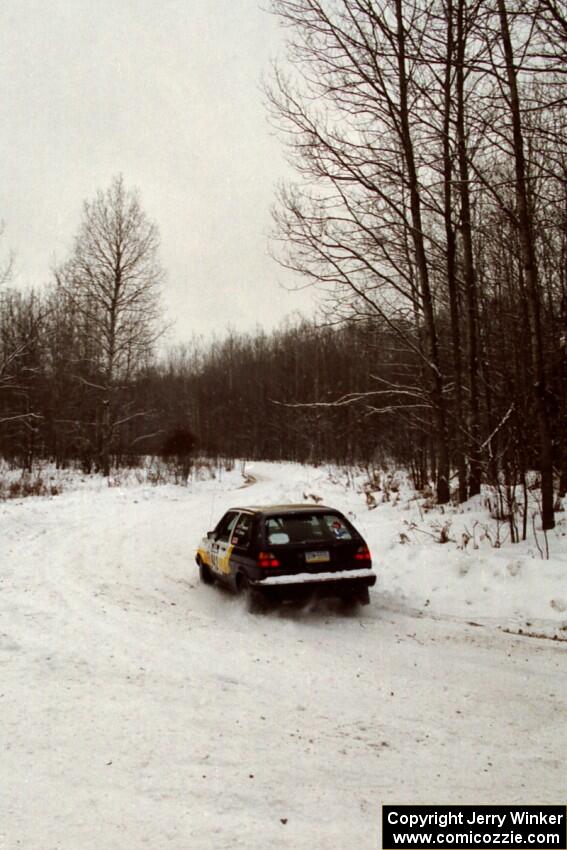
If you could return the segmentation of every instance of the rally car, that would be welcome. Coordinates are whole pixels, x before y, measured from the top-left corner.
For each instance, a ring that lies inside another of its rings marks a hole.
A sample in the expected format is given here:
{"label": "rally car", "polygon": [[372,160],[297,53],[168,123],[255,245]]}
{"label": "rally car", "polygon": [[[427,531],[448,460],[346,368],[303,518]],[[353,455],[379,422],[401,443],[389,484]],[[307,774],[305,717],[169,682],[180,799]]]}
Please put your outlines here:
{"label": "rally car", "polygon": [[215,528],[203,538],[196,554],[201,580],[208,585],[217,581],[235,592],[245,594],[250,611],[259,611],[286,599],[319,596],[338,597],[349,605],[369,604],[369,589],[376,581],[369,550],[363,538],[344,515],[333,508],[308,504],[236,507],[227,511]]}

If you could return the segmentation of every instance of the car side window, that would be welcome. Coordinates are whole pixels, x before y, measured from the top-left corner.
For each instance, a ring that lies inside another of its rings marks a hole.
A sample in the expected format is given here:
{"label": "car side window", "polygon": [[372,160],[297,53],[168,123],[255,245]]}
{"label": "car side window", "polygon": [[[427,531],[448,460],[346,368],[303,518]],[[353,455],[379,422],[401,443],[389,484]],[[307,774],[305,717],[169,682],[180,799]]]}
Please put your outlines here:
{"label": "car side window", "polygon": [[233,529],[238,517],[238,512],[228,512],[222,519],[215,529],[215,539],[219,542],[228,542],[230,538]]}
{"label": "car side window", "polygon": [[249,514],[242,513],[232,533],[231,544],[243,547],[248,547],[251,540],[252,523],[253,517]]}

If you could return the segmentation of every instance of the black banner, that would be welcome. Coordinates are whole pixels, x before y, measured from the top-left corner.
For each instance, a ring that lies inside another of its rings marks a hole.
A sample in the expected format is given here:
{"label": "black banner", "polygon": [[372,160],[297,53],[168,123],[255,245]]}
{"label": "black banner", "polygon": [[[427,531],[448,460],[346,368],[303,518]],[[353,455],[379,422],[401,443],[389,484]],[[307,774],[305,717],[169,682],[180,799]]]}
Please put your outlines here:
{"label": "black banner", "polygon": [[453,848],[457,850],[468,848],[540,848],[544,850],[567,850],[567,806],[537,805],[516,806],[488,805],[382,805],[382,850],[405,850],[409,848]]}

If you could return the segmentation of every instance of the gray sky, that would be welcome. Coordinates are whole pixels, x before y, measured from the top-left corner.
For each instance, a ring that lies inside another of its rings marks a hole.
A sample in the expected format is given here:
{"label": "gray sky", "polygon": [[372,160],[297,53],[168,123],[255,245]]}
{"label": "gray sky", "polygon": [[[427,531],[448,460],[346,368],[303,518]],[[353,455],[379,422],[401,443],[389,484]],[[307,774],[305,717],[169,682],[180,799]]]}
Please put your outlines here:
{"label": "gray sky", "polygon": [[0,42],[2,131],[0,137],[0,215],[6,226],[1,252],[16,252],[17,286],[40,285],[49,279],[51,266],[67,257],[80,221],[82,202],[109,185],[112,176],[122,172],[127,186],[139,188],[143,208],[160,228],[161,259],[167,274],[163,300],[169,318],[176,322],[172,339],[181,340],[192,333],[222,333],[229,324],[238,329],[253,329],[258,322],[269,329],[293,311],[312,312],[312,292],[290,293],[280,285],[298,284],[267,255],[267,240],[275,183],[287,173],[281,143],[271,134],[258,81],[282,46],[282,36],[273,17],[260,9],[257,0],[4,0],[0,6]]}

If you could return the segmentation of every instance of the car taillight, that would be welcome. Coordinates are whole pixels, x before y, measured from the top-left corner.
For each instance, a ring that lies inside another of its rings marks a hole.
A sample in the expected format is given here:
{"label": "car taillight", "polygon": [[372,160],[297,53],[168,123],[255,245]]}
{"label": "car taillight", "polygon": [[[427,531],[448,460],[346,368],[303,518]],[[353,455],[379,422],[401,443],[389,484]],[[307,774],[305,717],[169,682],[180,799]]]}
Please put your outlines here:
{"label": "car taillight", "polygon": [[258,566],[262,568],[276,568],[281,566],[279,561],[272,553],[266,552],[260,552],[258,555]]}
{"label": "car taillight", "polygon": [[355,555],[355,560],[369,562],[371,561],[371,556],[368,546],[364,545],[359,547]]}

